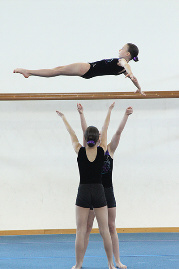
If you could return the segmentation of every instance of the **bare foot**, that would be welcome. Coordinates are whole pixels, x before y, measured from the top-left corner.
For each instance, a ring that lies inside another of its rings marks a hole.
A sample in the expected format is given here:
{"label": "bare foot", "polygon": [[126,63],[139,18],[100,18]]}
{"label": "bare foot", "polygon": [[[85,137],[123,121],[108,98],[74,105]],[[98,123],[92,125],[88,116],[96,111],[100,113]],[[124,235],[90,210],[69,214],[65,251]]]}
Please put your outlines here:
{"label": "bare foot", "polygon": [[116,262],[116,267],[122,269],[120,268],[125,269],[128,267],[125,265],[124,265],[120,262],[118,262],[117,264]]}
{"label": "bare foot", "polygon": [[76,265],[71,268],[72,269],[81,269],[81,266],[77,267]]}
{"label": "bare foot", "polygon": [[109,265],[109,269],[115,269],[117,268],[113,266],[115,265]]}
{"label": "bare foot", "polygon": [[31,75],[26,71],[28,70],[20,68],[15,68],[17,69],[14,69],[13,73],[18,73],[22,74],[25,78],[27,78]]}

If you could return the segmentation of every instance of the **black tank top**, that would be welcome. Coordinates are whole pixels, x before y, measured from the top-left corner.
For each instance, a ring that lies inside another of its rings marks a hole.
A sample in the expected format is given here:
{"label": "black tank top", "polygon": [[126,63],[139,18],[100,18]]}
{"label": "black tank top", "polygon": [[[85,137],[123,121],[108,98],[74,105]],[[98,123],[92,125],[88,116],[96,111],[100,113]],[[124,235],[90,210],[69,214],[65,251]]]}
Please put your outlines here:
{"label": "black tank top", "polygon": [[106,59],[99,61],[90,63],[90,68],[82,77],[86,79],[87,79],[98,76],[109,75],[118,75],[122,73],[126,72],[125,68],[117,65],[119,58],[114,58],[110,59]]}
{"label": "black tank top", "polygon": [[112,176],[113,164],[113,160],[110,155],[108,151],[109,150],[107,150],[104,157],[104,162],[102,170],[102,183],[104,188],[109,188],[113,186],[112,183]]}
{"label": "black tank top", "polygon": [[97,154],[95,160],[92,162],[89,161],[86,154],[86,149],[85,147],[81,147],[78,154],[77,160],[79,169],[80,177],[80,184],[101,184],[102,182],[102,169],[104,161],[104,151],[102,147],[97,147]]}

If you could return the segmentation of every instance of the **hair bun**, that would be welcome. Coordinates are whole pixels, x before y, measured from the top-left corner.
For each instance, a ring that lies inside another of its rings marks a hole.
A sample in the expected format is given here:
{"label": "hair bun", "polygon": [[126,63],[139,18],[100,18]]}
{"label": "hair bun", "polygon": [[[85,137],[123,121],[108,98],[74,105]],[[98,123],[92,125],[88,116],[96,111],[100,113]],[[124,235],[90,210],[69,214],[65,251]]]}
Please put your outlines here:
{"label": "hair bun", "polygon": [[92,147],[96,144],[93,140],[89,140],[87,143],[87,145],[90,147]]}
{"label": "hair bun", "polygon": [[139,61],[138,57],[136,56],[137,57],[133,57],[133,59],[135,62]]}

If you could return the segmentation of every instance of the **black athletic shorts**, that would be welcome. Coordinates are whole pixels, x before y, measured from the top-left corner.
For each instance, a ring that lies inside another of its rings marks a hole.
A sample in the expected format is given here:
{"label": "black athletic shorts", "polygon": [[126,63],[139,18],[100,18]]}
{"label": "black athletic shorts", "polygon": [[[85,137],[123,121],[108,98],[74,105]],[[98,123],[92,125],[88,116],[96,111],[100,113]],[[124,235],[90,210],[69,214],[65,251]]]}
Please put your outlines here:
{"label": "black athletic shorts", "polygon": [[116,202],[114,194],[113,187],[108,187],[110,188],[104,188],[106,199],[108,208],[111,208],[116,207]]}
{"label": "black athletic shorts", "polygon": [[88,208],[98,208],[103,207],[107,205],[104,189],[103,185],[101,184],[80,184],[78,190],[78,192],[76,200],[76,205],[81,207]]}
{"label": "black athletic shorts", "polygon": [[[107,203],[107,207],[110,208],[116,207],[116,202],[114,194],[113,187],[108,187],[110,188],[104,188],[105,195]],[[90,210],[93,210],[93,207],[90,207]]]}

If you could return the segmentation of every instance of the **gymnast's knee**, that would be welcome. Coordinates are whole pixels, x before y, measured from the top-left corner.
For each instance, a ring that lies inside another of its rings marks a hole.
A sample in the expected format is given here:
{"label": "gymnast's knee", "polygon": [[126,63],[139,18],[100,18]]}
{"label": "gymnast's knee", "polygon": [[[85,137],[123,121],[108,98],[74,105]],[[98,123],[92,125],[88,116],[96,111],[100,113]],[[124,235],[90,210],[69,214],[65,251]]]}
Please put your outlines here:
{"label": "gymnast's knee", "polygon": [[111,234],[115,234],[116,232],[116,227],[114,222],[112,222],[108,224],[109,228],[110,235]]}

